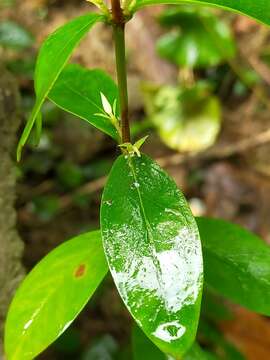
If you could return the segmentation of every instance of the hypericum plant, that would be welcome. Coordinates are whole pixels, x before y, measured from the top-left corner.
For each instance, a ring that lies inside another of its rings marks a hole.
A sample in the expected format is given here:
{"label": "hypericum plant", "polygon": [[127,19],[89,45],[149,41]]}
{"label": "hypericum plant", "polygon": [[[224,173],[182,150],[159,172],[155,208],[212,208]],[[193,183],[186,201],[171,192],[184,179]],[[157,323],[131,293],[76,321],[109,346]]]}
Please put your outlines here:
{"label": "hypericum plant", "polygon": [[[161,3],[181,3],[190,1],[163,0],[112,0],[110,10],[102,0],[93,0],[102,14],[90,13],[77,18],[60,28],[45,41],[40,51],[35,71],[35,88],[37,99],[18,146],[18,159],[33,127],[38,138],[41,128],[41,106],[47,97],[60,107],[80,117],[112,137],[117,143],[123,154],[119,156],[112,168],[101,200],[101,230],[81,235],[61,245],[42,260],[28,275],[17,292],[10,307],[6,323],[5,336],[5,352],[8,360],[29,360],[35,357],[64,332],[89,300],[109,269],[122,299],[138,325],[152,342],[165,354],[175,359],[201,358],[203,353],[194,342],[199,318],[203,283],[203,274],[208,287],[238,303],[262,314],[270,315],[270,248],[255,236],[235,225],[219,220],[200,218],[195,220],[183,195],[174,182],[152,159],[139,151],[145,139],[141,139],[133,145],[130,138],[124,35],[125,25],[135,12],[146,5]],[[65,66],[71,54],[84,36],[98,21],[112,25],[114,36],[118,89],[110,77],[101,70],[89,70],[76,65]],[[263,0],[213,0],[205,1],[193,0],[192,3],[213,4],[249,15],[266,24],[270,24],[270,2]]]}

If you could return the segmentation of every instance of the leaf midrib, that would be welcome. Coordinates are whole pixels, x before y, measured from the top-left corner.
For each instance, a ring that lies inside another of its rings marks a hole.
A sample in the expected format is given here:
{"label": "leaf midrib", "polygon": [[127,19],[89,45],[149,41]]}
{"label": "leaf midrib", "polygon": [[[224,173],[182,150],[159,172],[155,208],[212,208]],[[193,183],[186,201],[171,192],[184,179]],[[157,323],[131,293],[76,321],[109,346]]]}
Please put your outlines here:
{"label": "leaf midrib", "polygon": [[[153,261],[158,271],[157,272],[157,276],[159,284],[163,294],[162,298],[166,305],[166,298],[163,290],[165,286],[164,282],[162,278],[162,274],[160,262],[157,256],[157,250],[151,226],[146,214],[141,193],[139,189],[139,187],[135,186],[136,191],[138,195],[140,208],[141,210],[141,214],[145,224],[147,235],[147,237],[150,241],[153,257]],[[128,164],[131,170],[132,175],[135,182],[136,183],[137,183],[141,186],[140,182],[138,180],[134,167],[131,156],[128,156]]]}

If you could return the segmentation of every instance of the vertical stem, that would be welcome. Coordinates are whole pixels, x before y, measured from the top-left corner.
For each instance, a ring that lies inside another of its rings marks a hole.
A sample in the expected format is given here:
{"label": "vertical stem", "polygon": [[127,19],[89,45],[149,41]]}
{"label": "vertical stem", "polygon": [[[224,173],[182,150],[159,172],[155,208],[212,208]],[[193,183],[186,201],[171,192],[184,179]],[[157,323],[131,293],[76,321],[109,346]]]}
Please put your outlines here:
{"label": "vertical stem", "polygon": [[125,23],[122,10],[120,6],[119,0],[112,0],[112,9],[113,29],[115,48],[116,67],[118,83],[120,101],[121,119],[122,143],[130,142],[130,128],[129,124],[128,103],[127,78],[126,64],[125,45]]}

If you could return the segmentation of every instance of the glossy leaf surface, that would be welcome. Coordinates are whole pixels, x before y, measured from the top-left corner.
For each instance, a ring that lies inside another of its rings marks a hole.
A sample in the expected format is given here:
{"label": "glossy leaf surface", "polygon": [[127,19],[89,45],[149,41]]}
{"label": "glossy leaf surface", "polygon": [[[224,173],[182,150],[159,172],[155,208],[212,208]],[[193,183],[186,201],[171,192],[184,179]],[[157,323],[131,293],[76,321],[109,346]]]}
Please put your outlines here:
{"label": "glossy leaf surface", "polygon": [[171,178],[155,163],[148,157],[142,154],[142,156],[120,156],[116,161],[113,167],[103,194],[101,210],[101,221],[102,235],[105,251],[111,272],[120,294],[125,304],[137,322],[146,334],[163,352],[179,358],[188,350],[195,338],[200,308],[202,285],[202,258],[200,241],[196,224],[184,197]]}
{"label": "glossy leaf surface", "polygon": [[[159,350],[142,331],[138,326],[133,326],[132,333],[133,360],[140,360],[144,359],[151,360],[174,360],[174,358],[166,355]],[[198,344],[194,343],[189,351],[183,356],[182,360],[217,360],[217,358],[212,354],[202,350]]]}
{"label": "glossy leaf surface", "polygon": [[103,71],[97,69],[93,70],[89,70],[77,65],[68,65],[63,71],[59,77],[49,95],[49,99],[63,109],[85,120],[112,137],[117,140],[118,136],[117,131],[109,119],[99,115],[96,115],[103,112],[101,97],[101,93],[105,95],[111,105],[116,100],[118,100],[118,90],[116,85],[112,79]]}
{"label": "glossy leaf surface", "polygon": [[179,7],[166,10],[159,18],[161,25],[174,29],[161,37],[157,43],[157,50],[160,56],[173,63],[181,67],[196,68],[202,68],[211,66],[215,66],[235,56],[236,50],[235,44],[230,29],[225,22],[220,19],[208,10],[200,7]]}
{"label": "glossy leaf surface", "polygon": [[77,316],[86,304],[106,274],[108,269],[103,250],[99,230],[81,235],[61,245],[46,256],[27,276],[19,288],[13,300],[8,313],[5,330],[5,350],[8,360],[31,360],[61,335]]}
{"label": "glossy leaf surface", "polygon": [[255,235],[237,225],[232,224],[223,220],[204,218],[197,218],[197,222],[202,240],[203,248],[205,272],[205,280],[208,286],[219,293],[235,302],[261,314],[270,315],[270,247]]}
{"label": "glossy leaf surface", "polygon": [[58,77],[71,55],[74,49],[90,29],[97,21],[101,21],[103,17],[97,14],[92,13],[76,18],[58,29],[45,40],[40,50],[36,66],[35,75],[35,80],[36,102],[27,123],[19,143],[17,151],[17,158],[20,159],[22,148],[26,142],[43,103]]}
{"label": "glossy leaf surface", "polygon": [[132,11],[136,11],[141,8],[148,5],[165,4],[198,4],[202,5],[215,6],[232,11],[251,17],[260,22],[270,25],[270,2],[267,0],[205,0],[136,0],[130,7]]}

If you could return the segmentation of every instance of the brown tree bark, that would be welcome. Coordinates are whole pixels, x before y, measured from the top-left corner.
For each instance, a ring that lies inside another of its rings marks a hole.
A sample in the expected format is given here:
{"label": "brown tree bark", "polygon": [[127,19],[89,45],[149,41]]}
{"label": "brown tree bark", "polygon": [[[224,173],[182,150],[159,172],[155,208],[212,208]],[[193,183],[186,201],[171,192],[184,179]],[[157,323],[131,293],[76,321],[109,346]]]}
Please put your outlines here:
{"label": "brown tree bark", "polygon": [[16,228],[16,213],[14,209],[15,191],[15,167],[11,155],[12,151],[14,150],[16,133],[19,125],[19,94],[15,79],[0,65],[0,359],[3,359],[3,332],[5,319],[8,307],[15,290],[24,275],[21,259],[23,250],[23,244],[18,235]]}

